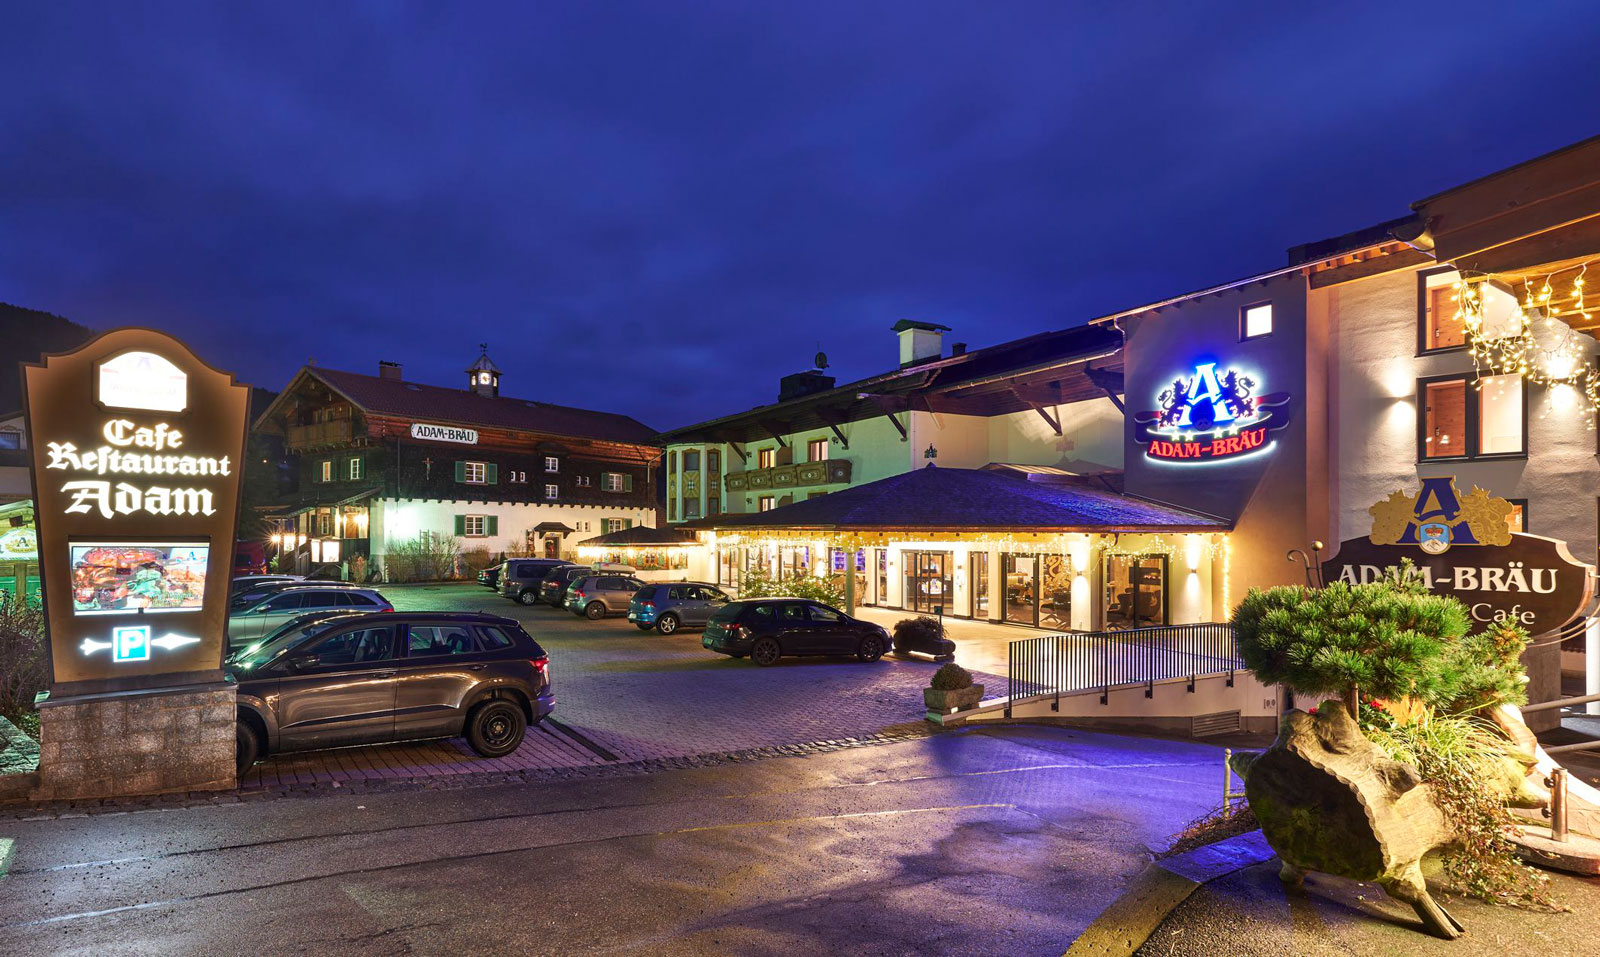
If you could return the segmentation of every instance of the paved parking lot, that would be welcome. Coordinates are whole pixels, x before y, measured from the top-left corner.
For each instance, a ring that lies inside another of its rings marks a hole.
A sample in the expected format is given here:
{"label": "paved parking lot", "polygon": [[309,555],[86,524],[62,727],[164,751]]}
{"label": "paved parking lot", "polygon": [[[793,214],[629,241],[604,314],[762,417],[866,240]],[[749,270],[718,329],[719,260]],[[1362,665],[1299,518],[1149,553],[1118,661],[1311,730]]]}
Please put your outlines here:
{"label": "paved parking lot", "polygon": [[[461,739],[279,755],[262,762],[241,782],[247,788],[365,779],[384,779],[595,766],[833,740],[867,735],[924,721],[921,693],[936,665],[922,660],[785,659],[770,669],[703,651],[698,632],[689,630],[671,637],[641,631],[619,617],[593,622],[547,606],[522,607],[473,584],[386,587],[383,593],[401,610],[485,611],[517,618],[549,653],[556,700],[555,719],[533,729],[519,750],[502,759],[481,759]],[[989,686],[989,694],[1003,693],[1003,679],[979,672],[975,679]],[[1003,644],[1004,638],[987,635],[974,647],[974,656],[993,661],[993,654],[978,655],[977,645]],[[872,615],[887,625],[895,617]]]}

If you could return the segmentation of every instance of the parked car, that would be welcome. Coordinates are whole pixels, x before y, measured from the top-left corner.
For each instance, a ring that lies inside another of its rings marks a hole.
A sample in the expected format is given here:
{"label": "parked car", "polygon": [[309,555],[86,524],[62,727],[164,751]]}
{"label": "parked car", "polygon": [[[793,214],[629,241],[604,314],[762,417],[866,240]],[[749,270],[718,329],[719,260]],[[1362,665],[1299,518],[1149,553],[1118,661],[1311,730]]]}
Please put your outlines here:
{"label": "parked car", "polygon": [[793,598],[763,598],[730,602],[712,615],[703,633],[702,647],[737,658],[748,656],[760,666],[772,666],[783,656],[832,655],[853,655],[863,662],[877,661],[888,650],[890,643],[887,631],[879,625],[851,617],[839,610],[815,601]]}
{"label": "parked car", "polygon": [[292,618],[309,611],[324,610],[338,610],[368,612],[393,611],[393,605],[375,589],[347,586],[341,588],[323,587],[296,587],[279,590],[242,609],[230,609],[227,627],[229,647],[242,646],[267,635]]}
{"label": "parked car", "polygon": [[269,574],[246,574],[234,576],[230,584],[230,595],[235,595],[259,585],[302,580],[301,576],[295,575]]}
{"label": "parked car", "polygon": [[566,608],[595,621],[611,613],[625,613],[635,592],[647,584],[638,578],[618,574],[591,575],[575,580],[567,591]]}
{"label": "parked car", "polygon": [[539,584],[555,569],[572,566],[572,562],[556,559],[510,559],[504,565],[500,572],[499,589],[501,595],[526,605],[537,603],[539,596]]}
{"label": "parked car", "polygon": [[682,626],[702,627],[709,622],[712,614],[728,602],[730,598],[714,584],[696,582],[672,582],[646,585],[635,592],[628,607],[627,618],[643,631],[654,628],[664,635],[673,634]]}
{"label": "parked car", "polygon": [[260,648],[283,640],[292,635],[304,632],[317,632],[325,629],[339,620],[367,613],[356,611],[352,608],[332,608],[306,612],[289,619],[277,628],[261,638],[232,649],[224,662],[252,655]]}
{"label": "parked car", "polygon": [[480,613],[401,613],[340,618],[330,627],[285,636],[231,660],[226,668],[238,686],[237,754],[240,774],[265,755],[277,752],[464,735],[475,752],[486,757],[500,757],[518,748],[528,726],[552,713],[554,701],[545,651],[514,620]]}
{"label": "parked car", "polygon": [[338,580],[318,579],[265,582],[252,585],[230,595],[230,612],[255,605],[263,598],[289,588],[310,587],[347,588],[358,587],[351,583]]}
{"label": "parked car", "polygon": [[493,590],[498,591],[501,573],[505,563],[503,562],[485,568],[478,573],[477,579],[478,583]]}
{"label": "parked car", "polygon": [[537,601],[559,608],[564,608],[569,588],[575,582],[592,575],[593,571],[586,566],[572,565],[554,570],[540,582]]}

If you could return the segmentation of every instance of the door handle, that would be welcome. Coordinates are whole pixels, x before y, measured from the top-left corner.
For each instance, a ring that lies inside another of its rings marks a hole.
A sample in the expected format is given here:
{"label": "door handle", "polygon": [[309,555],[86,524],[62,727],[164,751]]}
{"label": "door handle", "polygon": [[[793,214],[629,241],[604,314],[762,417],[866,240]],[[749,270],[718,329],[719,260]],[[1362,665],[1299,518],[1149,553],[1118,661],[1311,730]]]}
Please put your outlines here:
{"label": "door handle", "polygon": [[387,678],[396,676],[397,672],[395,671],[386,671],[384,672],[374,672],[369,675],[369,677],[376,678]]}
{"label": "door handle", "polygon": [[465,666],[465,670],[474,671],[481,671],[486,669],[487,665],[483,663],[473,664]]}

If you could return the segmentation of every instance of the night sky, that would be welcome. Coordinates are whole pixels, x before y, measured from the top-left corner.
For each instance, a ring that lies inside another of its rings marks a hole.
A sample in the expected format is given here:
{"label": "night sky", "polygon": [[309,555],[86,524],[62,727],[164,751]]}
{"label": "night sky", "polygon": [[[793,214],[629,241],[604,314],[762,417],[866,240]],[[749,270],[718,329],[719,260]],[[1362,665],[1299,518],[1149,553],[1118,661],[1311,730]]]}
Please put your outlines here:
{"label": "night sky", "polygon": [[259,4],[256,17],[224,4],[50,3],[9,3],[0,14],[0,300],[57,313],[96,328],[145,323],[185,336],[210,360],[257,384],[279,389],[303,361],[372,373],[380,358],[403,362],[407,379],[456,385],[485,340],[510,395],[625,412],[663,429],[773,401],[780,375],[807,368],[820,342],[842,382],[894,365],[893,322],[905,316],[940,321],[975,348],[1282,265],[1286,247],[1404,215],[1411,200],[1600,132],[1593,4],[1581,2],[1409,4],[938,2],[369,3]]}

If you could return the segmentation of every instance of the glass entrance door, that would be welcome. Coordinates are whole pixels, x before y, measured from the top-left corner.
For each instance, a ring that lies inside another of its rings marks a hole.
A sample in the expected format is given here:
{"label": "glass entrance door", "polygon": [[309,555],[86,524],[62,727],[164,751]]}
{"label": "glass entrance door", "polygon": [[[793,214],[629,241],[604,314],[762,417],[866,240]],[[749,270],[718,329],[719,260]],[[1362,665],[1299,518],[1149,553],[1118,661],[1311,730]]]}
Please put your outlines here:
{"label": "glass entrance door", "polygon": [[1006,554],[1002,557],[1004,577],[1005,599],[1003,620],[1007,622],[1036,626],[1038,605],[1037,598],[1037,557],[1033,555]]}
{"label": "glass entrance door", "polygon": [[989,616],[989,556],[987,552],[971,552],[970,556],[969,577],[969,592],[971,596],[971,616],[979,620],[987,620]]}
{"label": "glass entrance door", "polygon": [[906,591],[903,605],[909,610],[923,614],[941,614],[949,611],[947,604],[952,591],[950,554],[946,552],[906,552]]}
{"label": "glass entrance door", "polygon": [[887,549],[875,549],[876,556],[875,560],[876,570],[875,578],[876,588],[874,596],[874,604],[881,606],[888,606],[888,584]]}
{"label": "glass entrance door", "polygon": [[1105,571],[1106,629],[1115,630],[1167,624],[1167,557],[1158,555],[1111,555],[1106,558]]}

